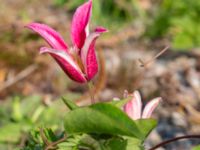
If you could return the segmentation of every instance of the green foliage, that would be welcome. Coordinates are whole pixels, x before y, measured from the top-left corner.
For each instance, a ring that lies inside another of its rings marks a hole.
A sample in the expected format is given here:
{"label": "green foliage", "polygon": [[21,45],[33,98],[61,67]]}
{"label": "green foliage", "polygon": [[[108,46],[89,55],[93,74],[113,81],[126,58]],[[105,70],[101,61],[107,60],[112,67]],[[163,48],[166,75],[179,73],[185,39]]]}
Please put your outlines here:
{"label": "green foliage", "polygon": [[192,150],[200,150],[200,145],[193,147]]}
{"label": "green foliage", "polygon": [[66,131],[67,138],[64,138],[64,133],[56,134],[50,129],[45,128],[41,130],[37,129],[31,132],[31,135],[27,143],[25,148],[22,150],[36,149],[40,150],[48,147],[55,143],[54,148],[61,150],[98,150],[133,150],[144,150],[143,144],[144,140],[152,129],[156,126],[156,121],[151,119],[146,119],[134,121],[129,118],[122,110],[114,105],[117,103],[100,103],[85,107],[78,107],[71,101],[63,98],[66,105],[71,108],[74,107],[71,111],[67,113],[64,119],[65,133]]}
{"label": "green foliage", "polygon": [[153,15],[153,18],[149,27],[147,27],[147,35],[151,38],[156,38],[164,36],[167,37],[167,36],[171,38],[172,40],[172,44],[173,48],[178,49],[182,49],[193,48],[199,46],[200,46],[200,35],[199,37],[200,31],[199,24],[200,20],[199,16],[200,10],[200,1],[196,0],[163,0],[157,8],[156,12],[155,10],[155,15]]}
{"label": "green foliage", "polygon": [[121,100],[115,101],[117,100],[113,101],[107,102],[119,108],[122,108],[126,103],[132,99],[133,98],[129,97]]}
{"label": "green foliage", "polygon": [[[27,142],[26,147],[25,147],[21,150],[42,150],[47,146],[45,142],[48,142],[49,144],[53,144],[52,143],[57,141],[62,138],[63,138],[64,134],[63,132],[59,133],[55,133],[52,129],[46,128],[41,129],[43,128],[38,128],[33,130],[30,133],[29,138]],[[44,142],[42,138],[42,133],[46,141]]]}
{"label": "green foliage", "polygon": [[[194,48],[200,46],[200,35],[199,37],[200,31],[199,24],[200,20],[199,16],[200,10],[200,0],[165,0],[154,3],[149,11],[146,11],[141,8],[137,0],[116,0],[118,1],[110,0],[93,0],[94,5],[93,6],[93,15],[92,22],[96,25],[101,25],[109,28],[113,30],[117,29],[118,27],[128,23],[133,20],[138,20],[141,22],[146,22],[144,26],[146,29],[145,35],[150,39],[154,39],[162,37],[167,38],[172,41],[172,48],[176,49],[180,49],[184,50],[190,48]],[[77,0],[73,1],[69,0],[55,0],[55,3],[60,6],[64,6],[68,8],[73,13],[77,7],[85,2],[85,0]]]}
{"label": "green foliage", "polygon": [[142,141],[138,139],[129,137],[123,137],[107,135],[91,134],[76,134],[70,135],[63,141],[59,143],[59,140],[63,139],[64,135],[64,133],[55,134],[52,130],[44,128],[43,130],[45,141],[49,143],[46,144],[42,139],[40,130],[38,129],[31,131],[29,138],[26,145],[22,150],[31,150],[35,149],[40,150],[44,149],[48,146],[53,144],[52,143],[58,142],[55,146],[56,149],[61,150],[78,150],[82,149],[91,150],[132,150],[134,147],[134,150],[144,150],[144,148],[142,144]]}
{"label": "green foliage", "polygon": [[74,103],[74,102],[63,97],[62,98],[62,99],[65,104],[70,110],[74,110],[75,109],[79,107]]}
{"label": "green foliage", "polygon": [[65,117],[65,119],[64,123],[66,132],[70,134],[81,133],[88,133],[103,134],[120,135],[124,135],[138,138],[142,140],[143,139],[148,135],[152,128],[153,129],[156,125],[156,121],[151,119],[149,119],[134,121],[131,119],[123,112],[118,108],[113,105],[104,103],[97,103],[99,104],[90,105],[92,106],[78,108],[69,112]]}
{"label": "green foliage", "polygon": [[[93,0],[93,12],[92,16],[93,16],[92,20],[94,20],[92,22],[98,25],[100,25],[108,27],[117,27],[133,20],[135,16],[140,16],[141,12],[141,8],[140,10],[137,4],[137,1],[133,0],[119,0],[115,1],[111,0]],[[55,0],[55,3],[60,6],[66,6],[70,11],[74,12],[77,7],[85,2],[85,0],[77,0],[73,1],[69,0]]]}
{"label": "green foliage", "polygon": [[139,137],[141,138],[142,136],[135,122],[134,122],[124,113],[119,109],[109,104],[101,103],[97,103],[99,104],[92,105],[88,107],[79,108],[69,112],[65,117],[65,128],[66,132],[70,134],[77,133],[92,133],[107,134],[111,134],[115,135],[117,134],[131,136],[135,137]]}
{"label": "green foliage", "polygon": [[154,129],[157,124],[157,121],[153,119],[140,119],[135,121],[139,128],[145,138],[148,136],[152,129]]}
{"label": "green foliage", "polygon": [[[45,106],[42,102],[40,97],[36,96],[32,96],[24,99],[15,96],[12,100],[2,104],[3,109],[0,111],[0,115],[5,117],[0,122],[1,127],[0,130],[0,149],[13,149],[20,144],[26,144],[21,150],[42,150],[48,147],[55,149],[62,150],[66,149],[73,150],[78,150],[82,149],[89,150],[132,150],[133,148],[136,150],[144,150],[143,143],[149,133],[156,125],[156,121],[151,119],[140,120],[134,121],[127,116],[120,108],[130,99],[126,99],[116,102],[100,103],[85,107],[79,107],[72,101],[67,98],[62,98],[66,106],[65,106],[60,103],[62,101],[55,101],[52,106]],[[62,126],[63,119],[64,123],[65,131],[63,131]],[[67,112],[66,105],[71,111]],[[62,111],[66,113],[62,113]]]}
{"label": "green foliage", "polygon": [[20,127],[24,124],[16,123],[9,123],[11,124],[6,124],[6,125],[0,128],[0,142],[2,143],[11,142],[9,143],[14,143],[18,142],[18,141],[21,136],[22,128]]}
{"label": "green foliage", "polygon": [[66,113],[66,108],[62,105],[61,101],[58,101],[54,102],[52,106],[45,106],[39,96],[31,96],[25,98],[15,97],[9,100],[7,100],[1,104],[2,108],[1,110],[0,108],[0,117],[2,118],[0,121],[0,149],[7,149],[10,147],[16,147],[21,141],[21,139],[24,139],[29,131],[36,127],[40,126],[44,126],[53,128],[54,129],[58,129],[58,128],[62,129],[62,122],[60,121],[64,114],[59,112],[65,111]]}
{"label": "green foliage", "polygon": [[69,137],[65,142],[58,144],[58,150],[66,150],[64,149],[71,150],[78,150],[82,149],[93,150],[133,150],[134,147],[134,150],[144,150],[144,148],[141,144],[141,140],[140,142],[139,140],[134,138],[120,137],[113,137],[103,138],[99,136],[95,135],[81,134],[83,135],[76,135],[72,137]]}

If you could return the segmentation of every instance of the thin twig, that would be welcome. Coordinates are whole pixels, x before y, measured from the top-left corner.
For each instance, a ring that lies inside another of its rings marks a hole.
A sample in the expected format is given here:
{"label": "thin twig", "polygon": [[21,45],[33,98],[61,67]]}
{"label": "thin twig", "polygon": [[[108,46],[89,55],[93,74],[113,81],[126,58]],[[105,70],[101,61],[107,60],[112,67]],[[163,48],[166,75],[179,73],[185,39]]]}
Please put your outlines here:
{"label": "thin twig", "polygon": [[169,46],[166,47],[161,51],[149,60],[145,62],[143,60],[139,59],[137,60],[142,64],[139,66],[143,67],[147,67],[147,65],[149,65],[151,63],[165,52],[169,49]]}
{"label": "thin twig", "polygon": [[9,79],[3,83],[2,84],[1,86],[0,84],[0,91],[2,91],[7,88],[19,81],[23,79],[29,75],[37,69],[37,66],[36,65],[32,65],[28,67],[22,71],[13,78]]}
{"label": "thin twig", "polygon": [[65,136],[57,141],[53,142],[48,145],[47,146],[45,149],[45,150],[54,149],[56,148],[56,145],[65,141],[67,137],[65,133],[64,135]]}
{"label": "thin twig", "polygon": [[42,140],[45,144],[46,145],[48,146],[50,143],[47,139],[44,133],[44,131],[41,127],[40,129],[40,133]]}
{"label": "thin twig", "polygon": [[152,148],[148,149],[150,150],[154,150],[158,148],[163,146],[172,142],[174,142],[178,140],[192,138],[200,138],[200,135],[188,135],[184,136],[176,137],[172,139],[170,139],[165,141],[160,143],[160,144],[157,145]]}

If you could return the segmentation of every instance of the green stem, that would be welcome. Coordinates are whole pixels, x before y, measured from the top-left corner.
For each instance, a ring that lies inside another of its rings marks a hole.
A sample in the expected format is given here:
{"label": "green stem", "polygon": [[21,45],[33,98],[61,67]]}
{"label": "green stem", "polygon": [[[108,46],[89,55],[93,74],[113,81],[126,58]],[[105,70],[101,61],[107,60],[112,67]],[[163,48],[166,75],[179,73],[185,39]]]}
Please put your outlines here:
{"label": "green stem", "polygon": [[93,83],[92,82],[88,82],[87,84],[89,89],[89,93],[91,98],[91,104],[94,104],[95,102],[94,93],[93,89],[94,89]]}

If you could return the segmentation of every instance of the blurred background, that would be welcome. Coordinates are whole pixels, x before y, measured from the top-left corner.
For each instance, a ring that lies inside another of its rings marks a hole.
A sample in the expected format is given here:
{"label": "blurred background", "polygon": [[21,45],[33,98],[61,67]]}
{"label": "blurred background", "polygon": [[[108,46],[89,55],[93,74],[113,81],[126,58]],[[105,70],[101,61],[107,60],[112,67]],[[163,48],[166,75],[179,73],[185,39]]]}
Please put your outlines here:
{"label": "blurred background", "polygon": [[[145,145],[149,148],[164,140],[177,136],[189,134],[200,134],[200,33],[200,0],[93,0],[93,15],[90,28],[93,29],[97,25],[103,26],[109,29],[110,32],[105,34],[98,39],[96,50],[99,58],[100,70],[94,81],[95,98],[99,101],[105,101],[112,100],[113,96],[122,98],[124,90],[131,92],[137,89],[141,92],[145,104],[152,98],[159,96],[163,97],[163,102],[156,111],[153,116],[159,120],[158,126],[149,137]],[[50,56],[46,55],[39,55],[38,50],[47,43],[37,35],[30,31],[24,28],[24,25],[31,22],[39,22],[47,24],[61,33],[70,46],[70,25],[73,13],[77,7],[85,1],[83,0],[47,0],[43,1],[35,0],[0,0],[0,93],[0,149],[7,150],[23,147],[28,139],[29,132],[33,129],[42,126],[48,127],[55,130],[62,126],[62,118],[66,109],[60,98],[63,96],[75,101],[80,105],[85,105],[89,104],[89,98],[87,86],[74,83],[67,77]],[[194,146],[200,144],[200,140],[185,140],[170,144],[159,150],[186,150],[195,149]],[[141,67],[140,58],[144,63],[156,56],[163,48],[170,46],[170,48],[158,58],[153,60],[145,67]]]}

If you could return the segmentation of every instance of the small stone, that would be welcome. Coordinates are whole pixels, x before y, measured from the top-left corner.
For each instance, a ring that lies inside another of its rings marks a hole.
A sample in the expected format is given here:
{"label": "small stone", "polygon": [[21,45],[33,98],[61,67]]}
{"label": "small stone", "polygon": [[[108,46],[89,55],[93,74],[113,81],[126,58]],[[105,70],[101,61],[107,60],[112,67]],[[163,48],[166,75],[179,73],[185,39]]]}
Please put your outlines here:
{"label": "small stone", "polygon": [[172,120],[173,124],[180,127],[187,128],[187,123],[185,117],[181,115],[181,114],[177,112],[173,112],[172,115]]}

